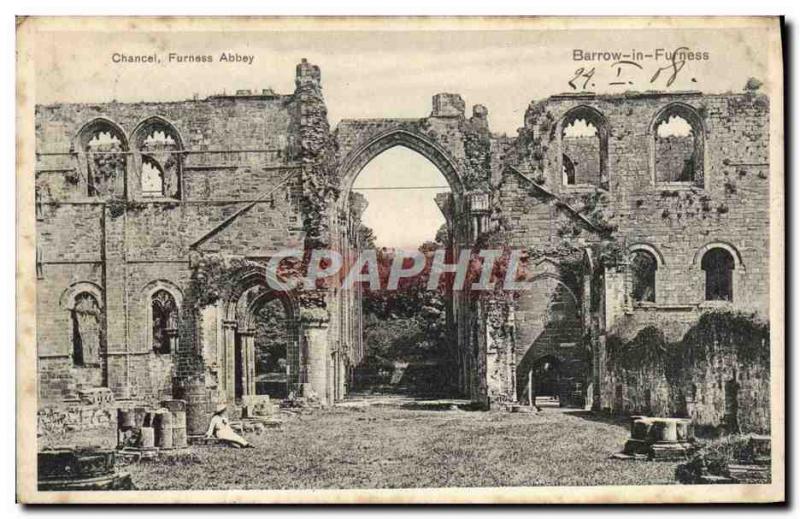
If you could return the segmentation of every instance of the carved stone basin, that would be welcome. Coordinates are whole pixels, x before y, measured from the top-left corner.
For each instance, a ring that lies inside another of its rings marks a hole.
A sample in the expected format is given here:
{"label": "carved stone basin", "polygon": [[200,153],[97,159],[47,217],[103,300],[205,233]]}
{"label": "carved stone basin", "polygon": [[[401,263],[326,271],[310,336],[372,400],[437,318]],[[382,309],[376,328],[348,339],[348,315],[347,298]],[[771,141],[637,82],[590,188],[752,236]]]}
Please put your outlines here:
{"label": "carved stone basin", "polygon": [[132,488],[129,474],[117,473],[115,469],[115,453],[114,449],[90,448],[77,449],[65,447],[46,449],[38,453],[38,482],[39,490],[119,490]]}
{"label": "carved stone basin", "polygon": [[643,457],[654,460],[682,460],[693,450],[694,432],[691,420],[683,418],[672,418],[633,416],[631,420],[631,438],[627,441],[623,450],[623,455],[638,457]]}

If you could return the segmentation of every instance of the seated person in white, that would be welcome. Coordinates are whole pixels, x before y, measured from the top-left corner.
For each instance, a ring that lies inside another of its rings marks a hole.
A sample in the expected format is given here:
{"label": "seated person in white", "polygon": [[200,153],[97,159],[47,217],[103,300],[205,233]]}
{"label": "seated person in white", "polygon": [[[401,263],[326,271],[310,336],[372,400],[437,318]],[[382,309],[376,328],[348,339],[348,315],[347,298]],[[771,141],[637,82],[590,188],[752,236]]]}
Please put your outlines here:
{"label": "seated person in white", "polygon": [[252,444],[238,434],[233,430],[225,413],[227,409],[227,405],[221,402],[217,407],[215,412],[210,421],[209,427],[205,436],[207,438],[216,438],[225,442],[237,448],[254,448]]}

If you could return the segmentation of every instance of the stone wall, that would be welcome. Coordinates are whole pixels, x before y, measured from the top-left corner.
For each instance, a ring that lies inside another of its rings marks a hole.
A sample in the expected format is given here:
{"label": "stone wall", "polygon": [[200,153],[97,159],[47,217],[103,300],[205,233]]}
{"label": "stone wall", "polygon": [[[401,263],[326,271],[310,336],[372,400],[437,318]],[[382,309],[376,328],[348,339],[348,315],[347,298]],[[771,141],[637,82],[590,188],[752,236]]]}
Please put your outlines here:
{"label": "stone wall", "polygon": [[[193,320],[182,320],[178,348],[169,354],[156,354],[151,347],[149,313],[151,288],[160,283],[179,300],[188,292],[191,276],[190,251],[266,257],[280,249],[302,246],[304,233],[296,193],[300,175],[297,150],[295,95],[222,96],[169,103],[62,104],[37,107],[37,192],[38,306],[39,396],[46,402],[74,398],[81,387],[102,385],[111,388],[119,399],[156,400],[173,394],[174,379],[197,371],[197,363],[177,357],[195,355],[197,343]],[[135,137],[138,127],[155,116],[175,127],[182,148],[181,163],[182,188],[178,199],[146,197],[141,191]],[[78,138],[83,128],[100,118],[118,128],[129,150],[122,173],[127,196],[88,196],[86,165]],[[101,376],[87,376],[88,368],[72,366],[72,327],[65,297],[71,287],[89,283],[96,288],[105,313],[104,356]]]}
{"label": "stone wall", "polygon": [[[603,190],[608,221],[616,227],[615,235],[627,245],[650,244],[664,260],[659,271],[660,282],[656,305],[698,304],[703,302],[704,279],[697,255],[709,244],[722,243],[730,245],[742,259],[736,275],[738,284],[734,297],[735,303],[765,312],[768,307],[768,293],[769,129],[768,101],[764,96],[748,94],[707,95],[688,93],[684,94],[636,94],[613,96],[561,95],[530,105],[517,146],[519,153],[517,167],[533,179],[541,171],[540,186],[577,210],[586,206],[587,191],[561,183],[561,151],[556,129],[565,112],[580,106],[589,106],[603,115],[608,125],[608,190]],[[653,123],[659,114],[675,105],[689,107],[702,120],[705,146],[703,183],[695,188],[663,185],[654,180],[653,149]],[[534,223],[529,215],[542,201],[529,197],[516,203],[504,196],[498,204],[509,221],[512,235],[532,244],[548,234],[549,220],[542,218]]]}
{"label": "stone wall", "polygon": [[670,136],[657,138],[655,145],[655,177],[657,182],[669,182],[673,181],[692,182],[695,175],[694,152],[694,137],[690,136]]}
{"label": "stone wall", "polygon": [[[563,156],[567,156],[574,169],[574,185],[592,185],[599,186],[601,182],[600,147],[599,137],[593,136],[583,136],[579,137],[562,137]],[[563,183],[569,183],[565,173]],[[566,161],[562,156],[562,160]]]}
{"label": "stone wall", "polygon": [[98,389],[80,393],[78,399],[40,406],[37,412],[37,438],[39,442],[39,448],[66,446],[75,447],[97,447],[114,448],[117,444],[117,412],[113,397],[107,389]]}
{"label": "stone wall", "polygon": [[729,432],[768,433],[770,428],[769,401],[770,392],[769,331],[765,324],[749,315],[728,310],[703,313],[693,321],[686,333],[678,341],[669,341],[659,328],[651,325],[641,329],[633,339],[625,341],[616,336],[609,338],[601,401],[601,407],[616,413],[688,417],[700,428]]}
{"label": "stone wall", "polygon": [[[559,265],[561,252],[579,250],[610,239],[623,250],[607,267],[603,258],[593,257],[593,268],[602,273],[600,307],[590,311],[584,300],[583,324],[574,335],[593,334],[595,374],[604,371],[606,352],[603,346],[606,334],[632,340],[643,328],[654,326],[676,342],[696,323],[700,314],[717,303],[705,301],[705,274],[700,265],[704,253],[714,247],[724,248],[735,258],[733,308],[768,314],[769,159],[768,155],[769,125],[768,101],[764,96],[749,94],[705,95],[697,93],[673,94],[648,93],[613,96],[563,95],[532,103],[526,114],[525,123],[495,182],[494,220],[504,245],[531,250],[536,258],[549,258]],[[608,138],[605,181],[593,186],[565,185],[562,173],[564,153],[576,153],[575,139],[561,138],[563,117],[576,108],[592,112]],[[655,166],[675,162],[677,157],[688,152],[684,140],[668,139],[668,149],[660,158],[655,149],[654,122],[674,108],[696,114],[704,142],[701,172],[694,183],[679,184],[659,182]],[[645,249],[657,258],[655,303],[634,303],[629,296],[631,281],[625,262],[625,251]],[[530,352],[530,326],[525,308],[518,309],[516,351],[518,362]],[[615,397],[608,381],[596,376],[592,382],[606,404]],[[667,386],[649,388],[657,396]],[[721,371],[710,374],[710,380],[725,374]],[[592,297],[590,290],[583,290],[583,298]]]}
{"label": "stone wall", "polygon": [[[72,400],[84,386],[104,385],[119,399],[156,400],[174,393],[176,382],[200,375],[214,387],[231,368],[230,347],[247,324],[239,300],[203,301],[196,274],[202,257],[224,256],[262,263],[281,249],[332,246],[350,254],[359,250],[357,224],[349,203],[351,182],[371,159],[392,146],[406,146],[431,160],[449,181],[452,195],[440,205],[448,221],[453,247],[494,246],[524,249],[549,276],[546,289],[519,297],[479,301],[461,292],[448,301],[448,321],[458,345],[453,351],[462,393],[489,406],[516,401],[528,362],[551,354],[577,366],[594,348],[592,372],[570,374],[590,380],[603,401],[609,400],[603,343],[609,335],[628,342],[648,326],[662,327],[671,341],[681,338],[710,303],[705,301],[702,255],[715,246],[728,250],[735,260],[733,307],[765,314],[768,308],[769,116],[767,98],[754,94],[647,93],[606,96],[560,95],[530,104],[517,138],[491,134],[486,107],[477,104],[468,118],[462,98],[453,93],[436,94],[428,117],[343,120],[333,132],[328,124],[319,68],[303,60],[297,67],[294,94],[238,95],[165,103],[62,104],[36,107],[38,299],[39,398],[48,401]],[[329,402],[345,395],[349,373],[365,354],[359,331],[360,293],[326,289],[293,300],[300,365],[296,381]],[[153,121],[172,129],[177,138],[179,197],[156,197],[141,191],[139,133]],[[95,372],[73,366],[69,299],[80,289],[97,294],[104,318],[103,360]],[[655,123],[675,111],[692,122],[703,143],[702,164],[693,183],[663,182],[656,172],[665,160],[673,170],[687,143],[672,140],[665,154],[655,148]],[[80,137],[85,126],[99,120],[123,141],[114,192],[89,197],[87,159]],[[152,350],[149,299],[156,287],[169,291],[182,305],[177,347],[166,355]],[[656,300],[652,303],[632,303],[626,253],[643,247],[657,257]],[[576,108],[598,126],[598,138],[563,138],[563,120]],[[552,294],[569,286],[574,311],[549,334]],[[576,185],[563,183],[563,155],[576,162]],[[251,285],[230,288],[245,300]],[[587,256],[579,272],[574,270],[580,257]]]}

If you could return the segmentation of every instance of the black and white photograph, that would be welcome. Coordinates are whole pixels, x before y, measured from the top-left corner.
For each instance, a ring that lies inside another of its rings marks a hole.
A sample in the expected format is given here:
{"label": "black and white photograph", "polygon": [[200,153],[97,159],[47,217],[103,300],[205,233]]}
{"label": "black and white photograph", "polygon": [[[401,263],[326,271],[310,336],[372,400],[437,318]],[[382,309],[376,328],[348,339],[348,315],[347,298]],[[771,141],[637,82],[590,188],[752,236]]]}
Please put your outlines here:
{"label": "black and white photograph", "polygon": [[25,503],[101,503],[649,503],[774,502],[784,500],[784,229],[783,78],[781,21],[778,17],[700,18],[63,18],[34,16],[17,19],[17,497]]}

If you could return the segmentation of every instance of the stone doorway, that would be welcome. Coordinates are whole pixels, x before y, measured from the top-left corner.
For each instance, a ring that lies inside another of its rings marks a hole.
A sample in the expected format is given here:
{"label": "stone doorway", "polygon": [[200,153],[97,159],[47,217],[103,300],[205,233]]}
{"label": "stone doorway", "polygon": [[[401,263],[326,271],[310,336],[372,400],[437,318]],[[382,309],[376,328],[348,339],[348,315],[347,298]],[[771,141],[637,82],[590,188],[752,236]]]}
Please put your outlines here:
{"label": "stone doorway", "polygon": [[240,403],[245,396],[267,396],[277,400],[284,399],[301,384],[301,364],[303,360],[300,353],[301,333],[297,317],[299,312],[290,293],[271,289],[263,276],[263,271],[259,273],[254,272],[243,278],[239,290],[234,293],[228,303],[224,313],[222,342],[218,355],[220,389],[227,401]]}
{"label": "stone doorway", "polygon": [[[424,135],[406,130],[391,130],[355,150],[344,163],[342,210],[351,219],[342,231],[341,246],[347,250],[355,240],[357,250],[376,249],[379,265],[387,267],[400,257],[421,254],[430,262],[439,251],[447,256],[447,263],[454,263],[459,245],[469,241],[470,222],[463,218],[462,186],[454,165],[441,150]],[[353,371],[352,381],[342,376],[334,381],[337,397],[347,392],[338,389],[351,381],[355,390],[440,394],[458,389],[458,334],[455,329],[455,309],[459,302],[452,292],[444,293],[424,292],[428,274],[422,273],[419,285],[416,280],[388,291],[386,279],[382,279],[381,293],[359,287],[357,296],[343,289],[339,295],[345,305],[361,306],[361,326],[353,333],[344,322],[341,341],[355,343],[360,351],[352,367],[345,366],[345,356],[331,360],[344,373]],[[400,231],[409,228],[402,222],[421,222],[428,231],[425,236],[408,237]],[[357,233],[369,228],[368,240]],[[423,308],[429,313],[416,315],[415,311]]]}
{"label": "stone doorway", "polygon": [[534,387],[534,398],[542,397],[555,400],[559,400],[560,390],[560,375],[561,361],[555,356],[550,355],[539,358],[535,361],[532,370],[532,379]]}

